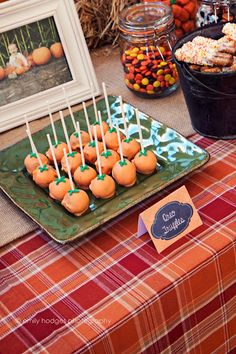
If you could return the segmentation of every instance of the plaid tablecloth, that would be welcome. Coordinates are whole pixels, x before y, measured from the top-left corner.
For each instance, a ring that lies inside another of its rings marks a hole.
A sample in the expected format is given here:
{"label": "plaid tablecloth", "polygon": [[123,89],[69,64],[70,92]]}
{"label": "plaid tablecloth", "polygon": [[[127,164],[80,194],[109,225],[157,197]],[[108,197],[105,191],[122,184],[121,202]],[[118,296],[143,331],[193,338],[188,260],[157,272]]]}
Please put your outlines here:
{"label": "plaid tablecloth", "polygon": [[[95,354],[112,353],[204,353],[236,353],[236,300],[235,271],[236,267],[235,250],[236,228],[236,141],[215,141],[195,135],[192,140],[210,152],[212,158],[204,167],[129,211],[104,227],[72,244],[63,246],[54,242],[43,232],[39,230],[1,249],[0,268],[0,317],[0,352],[4,354],[33,353],[65,354],[70,353],[91,353]],[[157,253],[147,233],[140,238],[136,236],[138,214],[143,210],[181,185],[186,185],[203,221],[203,225],[161,254]]]}

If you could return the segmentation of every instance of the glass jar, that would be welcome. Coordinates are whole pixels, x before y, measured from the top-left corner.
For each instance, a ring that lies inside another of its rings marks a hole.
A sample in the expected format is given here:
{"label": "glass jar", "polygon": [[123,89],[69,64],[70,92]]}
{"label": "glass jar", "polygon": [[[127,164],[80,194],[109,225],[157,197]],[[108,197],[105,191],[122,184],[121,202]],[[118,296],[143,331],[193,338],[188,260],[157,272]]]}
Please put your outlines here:
{"label": "glass jar", "polygon": [[119,19],[120,39],[121,59],[125,74],[124,77],[126,86],[133,92],[139,96],[146,98],[157,98],[169,95],[176,90],[179,84],[177,70],[172,57],[172,47],[176,41],[174,21],[171,8],[160,2],[155,3],[142,3],[134,5],[123,10]]}

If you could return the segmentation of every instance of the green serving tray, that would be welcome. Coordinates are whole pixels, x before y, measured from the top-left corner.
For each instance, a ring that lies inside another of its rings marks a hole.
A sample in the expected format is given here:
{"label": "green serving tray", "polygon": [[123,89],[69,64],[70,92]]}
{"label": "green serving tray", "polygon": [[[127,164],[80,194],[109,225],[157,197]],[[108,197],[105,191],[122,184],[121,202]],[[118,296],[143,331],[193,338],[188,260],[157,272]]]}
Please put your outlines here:
{"label": "green serving tray", "polygon": [[[144,145],[155,152],[158,158],[157,172],[152,175],[146,176],[139,174],[137,184],[129,189],[117,185],[115,196],[108,200],[101,200],[94,198],[90,192],[90,210],[85,214],[79,217],[69,214],[60,204],[49,197],[47,190],[43,190],[34,183],[24,168],[24,159],[30,150],[29,140],[26,138],[0,152],[0,185],[2,189],[15,204],[29,216],[55,240],[61,243],[66,243],[82,236],[120,214],[129,208],[133,206],[198,168],[208,161],[209,157],[208,153],[191,142],[172,129],[140,112],[140,118],[144,141]],[[134,107],[126,102],[125,107],[128,128],[131,136],[138,139],[138,128],[136,123]],[[49,126],[32,135],[39,152],[44,153],[48,148],[46,133],[52,134],[51,126]],[[124,131],[118,97],[109,96],[109,100],[113,121],[117,121],[121,130]],[[81,128],[86,130],[86,126],[83,111],[75,112],[75,119],[80,121]],[[97,101],[97,107],[101,111],[103,119],[107,118],[104,98]],[[59,139],[64,140],[61,122],[57,120],[55,124]],[[68,115],[65,119],[69,134],[73,133],[73,125]],[[90,121],[95,122],[92,104],[88,109]]]}

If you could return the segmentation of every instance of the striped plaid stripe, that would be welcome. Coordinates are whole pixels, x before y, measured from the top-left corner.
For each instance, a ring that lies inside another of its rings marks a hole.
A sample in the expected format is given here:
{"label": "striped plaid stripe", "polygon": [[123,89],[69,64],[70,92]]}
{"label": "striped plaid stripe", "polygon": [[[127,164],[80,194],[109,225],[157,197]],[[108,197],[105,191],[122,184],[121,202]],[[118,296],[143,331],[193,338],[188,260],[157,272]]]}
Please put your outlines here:
{"label": "striped plaid stripe", "polygon": [[[211,158],[207,165],[187,176],[162,192],[153,196],[120,216],[104,227],[69,245],[60,245],[49,239],[45,233],[39,230],[1,249],[0,260],[0,317],[0,353],[92,353],[204,353],[231,353],[236,347],[236,294],[235,279],[236,253],[235,249],[236,229],[236,141],[215,141],[195,135],[190,139],[210,152]],[[161,254],[157,253],[147,233],[138,239],[136,233],[138,216],[140,212],[183,184],[185,184],[203,220],[203,225],[184,237]]]}

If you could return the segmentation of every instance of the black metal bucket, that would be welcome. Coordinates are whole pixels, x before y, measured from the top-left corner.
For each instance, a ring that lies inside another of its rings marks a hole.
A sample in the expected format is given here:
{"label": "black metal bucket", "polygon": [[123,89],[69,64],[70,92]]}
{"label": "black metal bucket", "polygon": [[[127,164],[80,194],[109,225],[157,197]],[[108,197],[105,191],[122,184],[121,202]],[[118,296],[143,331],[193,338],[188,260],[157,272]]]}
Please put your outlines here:
{"label": "black metal bucket", "polygon": [[[187,64],[178,61],[174,56],[180,77],[180,82],[184,95],[190,116],[192,125],[195,130],[202,135],[215,138],[228,139],[232,139],[236,138],[236,72],[212,73],[206,73],[194,71],[190,71]],[[194,31],[180,39],[175,45],[173,49],[173,53],[186,42],[190,41],[198,35],[217,39],[222,36],[222,24],[211,25]]]}

